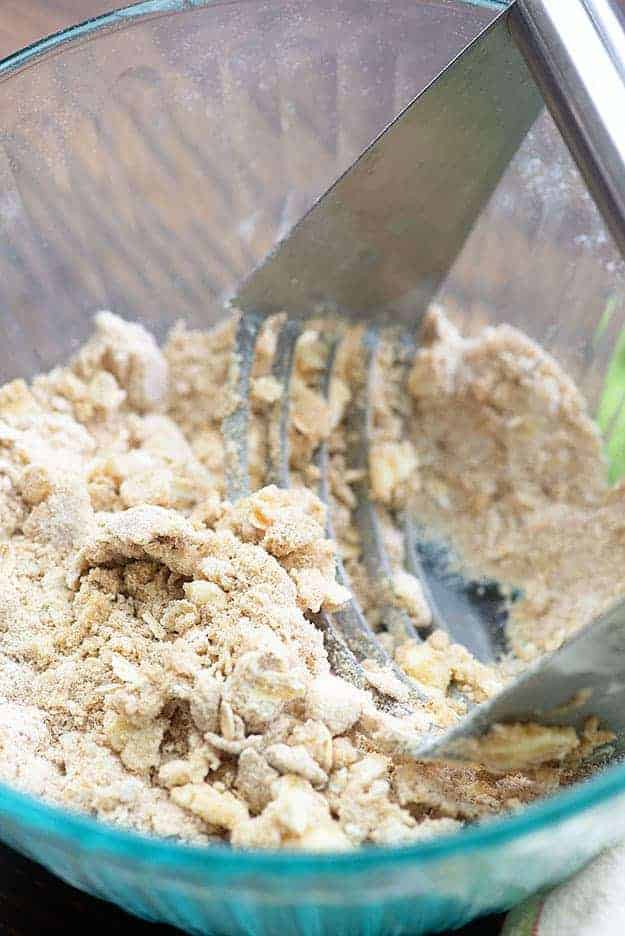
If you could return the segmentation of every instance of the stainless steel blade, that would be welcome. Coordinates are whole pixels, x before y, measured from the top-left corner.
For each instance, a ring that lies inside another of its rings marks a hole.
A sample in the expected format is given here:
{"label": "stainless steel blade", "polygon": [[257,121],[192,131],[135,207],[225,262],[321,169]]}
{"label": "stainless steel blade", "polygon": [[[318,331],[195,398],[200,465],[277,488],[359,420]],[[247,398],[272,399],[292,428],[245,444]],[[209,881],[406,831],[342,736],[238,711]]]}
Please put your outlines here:
{"label": "stainless steel blade", "polygon": [[541,658],[518,678],[490,701],[477,707],[453,729],[439,739],[415,745],[414,755],[420,757],[462,757],[462,741],[470,737],[479,737],[495,724],[510,722],[537,722],[544,725],[572,726],[580,732],[589,716],[595,716],[616,735],[614,747],[616,754],[625,752],[625,601],[620,601],[585,627],[559,649]]}
{"label": "stainless steel blade", "polygon": [[415,308],[424,309],[453,262],[479,214],[525,134],[541,109],[541,98],[508,29],[508,13],[501,14],[420,93],[298,223],[247,280],[232,303],[245,311],[268,313],[286,309],[292,315],[309,313],[318,302],[329,303],[348,313],[385,320],[391,307],[412,322]]}

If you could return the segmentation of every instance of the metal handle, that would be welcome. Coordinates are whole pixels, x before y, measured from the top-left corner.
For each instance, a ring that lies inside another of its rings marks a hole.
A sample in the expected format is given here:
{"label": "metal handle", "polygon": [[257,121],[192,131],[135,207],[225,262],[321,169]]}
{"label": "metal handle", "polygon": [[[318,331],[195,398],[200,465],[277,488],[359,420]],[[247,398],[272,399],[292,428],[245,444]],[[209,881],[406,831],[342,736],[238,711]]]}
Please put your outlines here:
{"label": "metal handle", "polygon": [[625,29],[625,9],[623,3],[609,0],[518,0],[510,10],[509,25],[552,114],[590,189],[621,252],[625,257]]}

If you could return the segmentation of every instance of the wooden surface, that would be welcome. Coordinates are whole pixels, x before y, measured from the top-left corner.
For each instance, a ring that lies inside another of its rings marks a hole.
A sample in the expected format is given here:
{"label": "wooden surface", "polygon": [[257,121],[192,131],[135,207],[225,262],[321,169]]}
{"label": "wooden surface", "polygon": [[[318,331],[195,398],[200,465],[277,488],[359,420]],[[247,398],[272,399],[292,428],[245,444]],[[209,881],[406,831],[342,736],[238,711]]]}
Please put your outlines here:
{"label": "wooden surface", "polygon": [[104,13],[119,5],[112,0],[0,0],[0,59],[30,43],[79,21]]}
{"label": "wooden surface", "polygon": [[[102,902],[88,897],[63,884],[42,869],[0,845],[0,933],[10,936],[32,936],[43,933],[57,933],[78,926],[86,928],[98,926],[111,929],[121,936],[131,933],[135,936],[154,936],[175,932],[171,929],[143,923]],[[114,5],[106,0],[1,0],[0,25],[0,58],[5,56],[29,43],[73,23],[107,11]],[[489,918],[463,930],[461,936],[493,936],[500,930],[501,918]]]}

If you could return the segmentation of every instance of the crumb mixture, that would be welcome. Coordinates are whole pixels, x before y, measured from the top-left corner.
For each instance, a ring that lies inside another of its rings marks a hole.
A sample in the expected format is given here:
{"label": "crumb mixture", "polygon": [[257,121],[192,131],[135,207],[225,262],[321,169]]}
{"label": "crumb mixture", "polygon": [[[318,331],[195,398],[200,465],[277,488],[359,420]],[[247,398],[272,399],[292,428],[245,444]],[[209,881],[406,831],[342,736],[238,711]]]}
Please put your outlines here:
{"label": "crumb mixture", "polygon": [[[492,739],[496,765],[417,763],[402,756],[404,739],[451,725],[466,712],[467,703],[489,698],[522,661],[554,647],[622,592],[625,561],[625,487],[608,488],[600,440],[577,389],[548,355],[515,329],[500,325],[467,340],[436,310],[429,314],[404,393],[391,343],[381,347],[373,387],[375,417],[369,475],[392,571],[385,593],[370,588],[353,513],[364,468],[351,462],[344,415],[354,393],[358,335],[348,335],[338,349],[329,396],[321,390],[327,348],[321,331],[312,326],[299,337],[291,393],[291,489],[265,485],[265,468],[273,443],[266,424],[282,393],[271,373],[277,326],[270,321],[261,335],[252,383],[251,470],[256,493],[234,505],[225,499],[221,422],[228,404],[226,392],[234,322],[200,333],[177,325],[162,350],[144,329],[104,311],[96,317],[94,336],[64,368],[0,388],[0,779],[46,799],[143,832],[198,842],[220,839],[238,846],[326,849],[416,841],[503,810],[515,809],[566,782],[575,756],[607,739],[592,722],[580,738],[572,729],[513,727],[512,736]],[[419,581],[403,569],[403,542],[395,518],[407,506],[454,546],[475,574],[489,574],[523,595],[510,609],[509,636],[512,656],[487,667],[435,629]],[[360,604],[398,665],[420,685],[425,702],[414,708],[406,704],[406,685],[390,671],[365,660],[363,689],[334,674],[313,615],[343,608],[351,594],[335,575],[338,549]],[[333,540],[326,536],[326,509],[317,495],[320,473],[312,457],[322,441],[328,443]],[[427,637],[414,641],[382,629],[390,606],[406,615]],[[381,695],[403,706],[400,710],[379,705]]]}

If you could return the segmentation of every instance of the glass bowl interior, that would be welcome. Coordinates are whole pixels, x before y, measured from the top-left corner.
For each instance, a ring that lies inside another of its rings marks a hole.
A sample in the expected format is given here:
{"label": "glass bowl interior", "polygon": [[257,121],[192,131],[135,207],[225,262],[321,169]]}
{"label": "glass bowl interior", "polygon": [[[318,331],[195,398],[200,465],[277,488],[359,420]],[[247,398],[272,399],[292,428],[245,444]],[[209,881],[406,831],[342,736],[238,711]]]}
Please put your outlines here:
{"label": "glass bowl interior", "polygon": [[[290,225],[412,97],[501,9],[501,4],[435,0],[316,0],[241,0],[234,2],[148,0],[46,40],[0,62],[0,377],[27,377],[66,358],[89,333],[92,314],[103,307],[141,321],[161,337],[177,319],[205,327],[219,318],[223,300]],[[608,365],[623,324],[625,271],[551,119],[542,116],[523,144],[464,249],[441,292],[463,311],[465,329],[501,320],[517,325],[548,348],[578,382],[594,407],[600,398]],[[0,794],[4,838],[55,868],[55,858],[44,847],[47,838],[183,874],[235,871],[239,874],[296,874],[310,879],[362,870],[412,868],[498,849],[540,831],[553,835],[570,819],[620,802],[625,791],[625,767],[617,766],[530,809],[445,838],[401,848],[368,848],[346,855],[243,853],[217,846],[194,848],[149,839],[63,812],[3,787]],[[625,823],[604,823],[592,839],[594,851],[612,838]],[[145,915],[175,921],[170,913],[138,907],[114,892],[114,899]],[[504,906],[520,894],[499,888],[489,906]],[[538,880],[543,884],[558,877],[553,862]],[[463,909],[464,917],[488,906],[477,900]],[[110,888],[83,881],[83,885],[108,897]],[[561,873],[572,865],[560,859]]]}
{"label": "glass bowl interior", "polygon": [[[101,822],[84,815],[64,810],[0,783],[0,810],[37,831],[43,837],[61,832],[83,848],[132,859],[146,859],[156,867],[174,868],[180,873],[205,870],[216,861],[224,874],[233,868],[239,871],[294,873],[315,874],[329,870],[333,875],[345,870],[392,867],[433,861],[462,853],[466,855],[499,846],[504,847],[529,833],[540,831],[556,834],[558,824],[618,799],[625,793],[625,764],[618,764],[601,771],[593,778],[566,789],[513,815],[496,818],[472,827],[411,845],[393,846],[364,846],[355,851],[310,853],[296,850],[237,850],[221,844],[194,846],[146,836]],[[617,839],[625,827],[625,818],[605,839],[606,844]]]}

